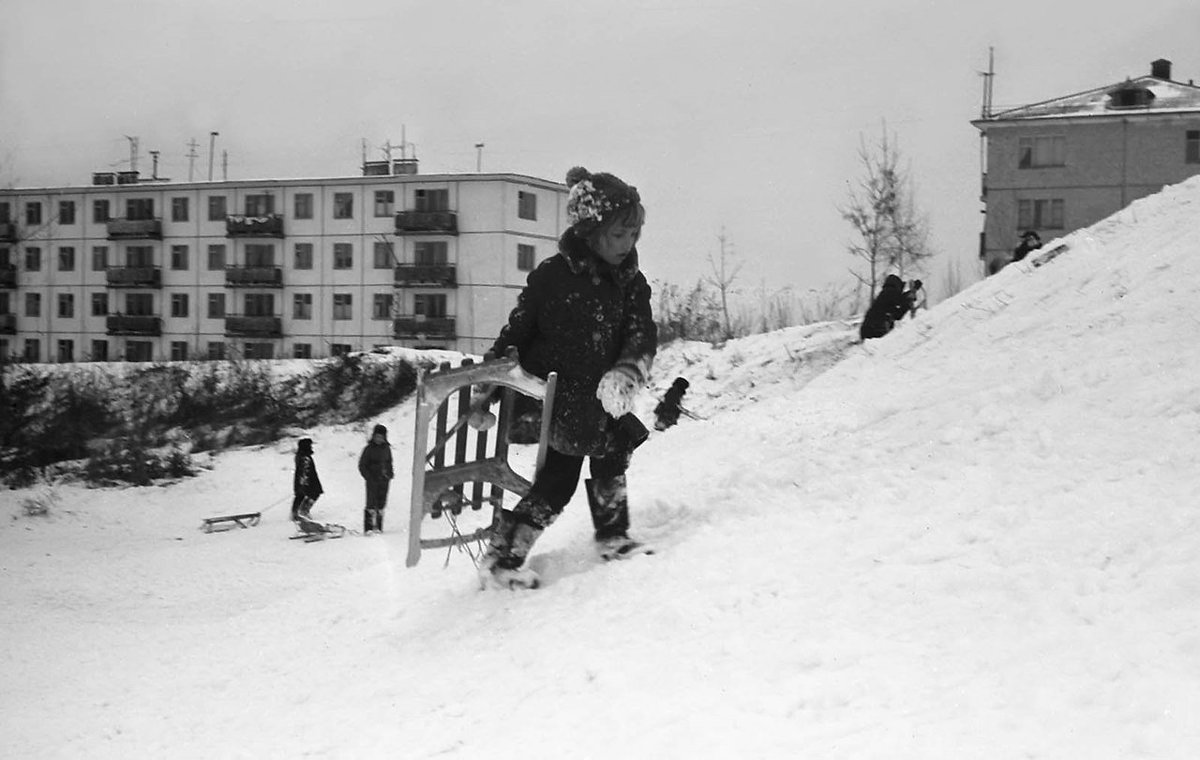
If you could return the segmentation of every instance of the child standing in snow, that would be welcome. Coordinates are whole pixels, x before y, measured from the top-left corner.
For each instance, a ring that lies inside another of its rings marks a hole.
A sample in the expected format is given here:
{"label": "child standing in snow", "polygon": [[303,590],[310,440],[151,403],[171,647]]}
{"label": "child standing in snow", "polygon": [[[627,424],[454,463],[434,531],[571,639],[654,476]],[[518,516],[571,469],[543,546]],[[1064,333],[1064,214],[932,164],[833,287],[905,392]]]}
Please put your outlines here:
{"label": "child standing in snow", "polygon": [[390,481],[394,476],[392,453],[387,438],[387,428],[381,424],[374,426],[373,432],[359,459],[358,469],[365,482],[364,534],[383,531],[383,516],[387,503],[387,498]]}
{"label": "child standing in snow", "polygon": [[291,510],[291,519],[296,522],[300,516],[308,517],[312,506],[323,492],[312,455],[312,439],[303,437],[298,443],[295,458],[294,487],[294,498]]}
{"label": "child standing in snow", "polygon": [[514,507],[499,514],[481,565],[481,580],[503,586],[537,586],[537,574],[522,565],[538,537],[558,516],[576,491],[584,459],[588,458],[591,477],[585,484],[598,550],[605,560],[628,556],[646,549],[628,536],[629,518],[625,476],[633,450],[647,436],[644,426],[631,414],[634,394],[646,381],[658,342],[651,307],[651,288],[639,268],[636,246],[646,215],[636,188],[609,173],[592,174],[580,166],[567,173],[569,227],[558,242],[558,254],[544,261],[531,274],[490,353],[501,357],[514,346],[523,369],[540,378],[558,372],[546,458],[529,491]]}

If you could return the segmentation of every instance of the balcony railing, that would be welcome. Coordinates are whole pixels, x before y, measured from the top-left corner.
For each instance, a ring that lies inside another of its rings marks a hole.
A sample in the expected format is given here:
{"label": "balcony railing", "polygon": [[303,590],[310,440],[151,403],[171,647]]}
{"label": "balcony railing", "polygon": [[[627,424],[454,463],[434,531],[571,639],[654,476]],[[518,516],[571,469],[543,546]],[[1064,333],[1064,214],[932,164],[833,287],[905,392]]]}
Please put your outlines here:
{"label": "balcony railing", "polygon": [[109,315],[106,320],[107,334],[115,336],[120,335],[143,336],[161,336],[161,318],[157,316],[145,315]]}
{"label": "balcony railing", "polygon": [[456,339],[456,317],[427,317],[419,315],[407,315],[394,319],[394,336],[398,339],[429,339],[452,340]]}
{"label": "balcony railing", "polygon": [[11,221],[0,222],[0,242],[15,243],[19,241],[18,229],[16,223]]}
{"label": "balcony railing", "polygon": [[282,269],[277,267],[226,267],[226,287],[255,287],[278,288],[282,287]]}
{"label": "balcony railing", "polygon": [[430,234],[441,234],[458,235],[457,212],[447,211],[401,211],[395,215],[396,235]]}
{"label": "balcony railing", "polygon": [[12,314],[0,314],[0,334],[16,334],[16,315]]}
{"label": "balcony railing", "polygon": [[451,288],[457,287],[456,272],[456,265],[452,264],[434,265],[402,264],[395,267],[395,286],[402,287],[422,286]]}
{"label": "balcony railing", "polygon": [[112,219],[107,222],[107,236],[109,240],[148,239],[162,240],[162,219],[155,218],[153,219]]}
{"label": "balcony railing", "polygon": [[12,264],[0,266],[0,288],[7,289],[13,289],[17,287],[17,270]]}
{"label": "balcony railing", "polygon": [[283,217],[279,214],[268,214],[260,216],[238,215],[229,215],[226,219],[226,237],[284,237]]}
{"label": "balcony railing", "polygon": [[225,335],[229,337],[282,337],[281,317],[267,316],[226,316],[225,321]]}
{"label": "balcony railing", "polygon": [[161,269],[153,266],[128,266],[126,267],[114,267],[107,269],[106,276],[108,287],[117,288],[161,288]]}

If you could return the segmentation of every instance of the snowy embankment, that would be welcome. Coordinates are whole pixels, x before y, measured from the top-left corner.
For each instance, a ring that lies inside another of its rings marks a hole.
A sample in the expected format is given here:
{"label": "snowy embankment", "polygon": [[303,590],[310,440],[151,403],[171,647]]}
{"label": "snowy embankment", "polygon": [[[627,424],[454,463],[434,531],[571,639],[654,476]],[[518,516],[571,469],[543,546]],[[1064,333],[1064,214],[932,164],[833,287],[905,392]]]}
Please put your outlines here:
{"label": "snowy embankment", "polygon": [[[287,540],[292,445],[222,453],[203,476],[167,487],[102,491],[63,486],[48,518],[21,516],[22,492],[1,493],[0,743],[12,757],[908,758],[1191,758],[1200,754],[1200,729],[1190,717],[1200,695],[1200,524],[1195,495],[1200,484],[1200,353],[1190,343],[1200,291],[1200,179],[1161,192],[1058,242],[865,346],[850,346],[851,325],[798,328],[732,342],[720,351],[692,344],[667,347],[655,370],[659,391],[680,373],[693,383],[684,403],[701,417],[650,437],[629,472],[635,533],[659,544],[658,555],[606,566],[592,558],[583,490],[534,551],[548,584],[538,592],[478,592],[467,556],[429,551],[414,570],[403,566],[412,416],[405,406],[386,415],[398,464],[386,534],[307,544]],[[326,494],[315,511],[323,519],[358,527],[361,485],[354,467],[367,427],[310,430]],[[208,536],[197,529],[203,516],[265,508],[259,527]],[[1059,242],[1069,250],[1037,267]]]}

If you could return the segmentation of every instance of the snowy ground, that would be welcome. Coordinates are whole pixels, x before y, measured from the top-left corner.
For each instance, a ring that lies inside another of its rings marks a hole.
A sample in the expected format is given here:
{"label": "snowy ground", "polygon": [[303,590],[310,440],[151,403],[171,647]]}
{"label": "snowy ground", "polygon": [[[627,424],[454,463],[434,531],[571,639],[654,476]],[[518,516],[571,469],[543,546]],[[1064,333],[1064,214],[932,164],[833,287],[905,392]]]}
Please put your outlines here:
{"label": "snowy ground", "polygon": [[[635,533],[660,545],[658,555],[606,566],[592,558],[583,491],[534,552],[548,584],[536,592],[478,592],[469,558],[429,551],[415,569],[404,568],[412,411],[407,405],[386,415],[398,465],[386,535],[305,544],[287,540],[292,445],[228,452],[199,477],[167,487],[95,491],[65,485],[47,518],[21,514],[28,492],[0,492],[0,747],[12,758],[429,758],[1195,758],[1200,752],[1200,541],[1200,349],[1194,347],[1200,289],[1200,180],[1191,180],[1059,241],[867,346],[849,346],[852,325],[824,325],[747,338],[717,350],[689,343],[664,350],[654,377],[660,391],[679,373],[693,382],[685,403],[705,421],[686,420],[642,447],[630,473]],[[327,489],[317,515],[357,529],[361,496],[355,461],[367,431],[363,426],[314,430],[317,464]],[[266,508],[259,527],[211,535],[197,530],[204,516]],[[1070,250],[1037,267],[1060,241]]]}

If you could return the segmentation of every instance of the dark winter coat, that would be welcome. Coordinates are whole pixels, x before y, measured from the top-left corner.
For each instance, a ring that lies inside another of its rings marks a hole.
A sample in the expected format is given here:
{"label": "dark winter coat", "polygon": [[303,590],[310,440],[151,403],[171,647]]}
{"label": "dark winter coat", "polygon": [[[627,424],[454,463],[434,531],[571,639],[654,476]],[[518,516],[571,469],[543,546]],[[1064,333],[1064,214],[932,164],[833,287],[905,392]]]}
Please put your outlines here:
{"label": "dark winter coat", "polygon": [[361,475],[366,481],[390,481],[394,476],[392,453],[390,446],[386,443],[376,443],[373,439],[364,448],[359,458],[358,468]]}
{"label": "dark winter coat", "polygon": [[860,336],[863,340],[882,337],[892,330],[895,323],[906,315],[911,307],[910,302],[905,293],[903,280],[894,275],[889,275],[866,313],[860,329]]}
{"label": "dark winter coat", "polygon": [[682,411],[681,402],[687,390],[679,385],[672,385],[665,393],[661,401],[656,407],[654,411],[656,418],[656,429],[664,430],[676,424]]}
{"label": "dark winter coat", "polygon": [[295,456],[294,491],[295,496],[306,497],[315,501],[324,492],[315,467],[311,453],[299,450]]}
{"label": "dark winter coat", "polygon": [[638,267],[636,248],[616,268],[607,264],[593,253],[584,240],[570,230],[559,240],[559,252],[531,272],[505,327],[490,351],[503,357],[509,347],[516,347],[522,368],[543,379],[551,372],[558,373],[549,444],[561,453],[577,456],[604,456],[616,438],[617,429],[595,394],[601,378],[610,369],[623,364],[645,381],[657,349],[657,331],[652,315],[650,286]]}
{"label": "dark winter coat", "polygon": [[1037,239],[1023,238],[1020,244],[1014,250],[1011,262],[1017,262],[1023,260],[1031,252],[1040,248],[1042,244]]}

